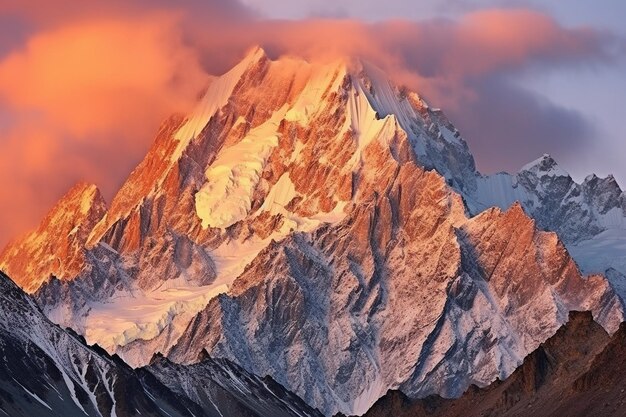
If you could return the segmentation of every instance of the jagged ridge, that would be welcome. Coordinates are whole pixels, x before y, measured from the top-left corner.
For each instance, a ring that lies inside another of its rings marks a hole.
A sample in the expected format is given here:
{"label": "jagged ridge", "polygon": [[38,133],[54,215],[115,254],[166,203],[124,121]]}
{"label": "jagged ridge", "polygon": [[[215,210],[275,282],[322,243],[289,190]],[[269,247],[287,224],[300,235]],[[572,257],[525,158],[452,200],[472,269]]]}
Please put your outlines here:
{"label": "jagged ridge", "polygon": [[[206,360],[196,366],[205,371],[195,381],[202,394],[193,396],[165,376],[164,363],[152,363],[149,367],[133,370],[117,356],[110,356],[98,346],[88,347],[80,336],[62,329],[48,321],[32,300],[4,275],[0,274],[0,394],[0,411],[15,417],[115,416],[119,417],[141,415],[178,417],[235,415],[245,417],[316,417],[320,415],[278,384],[254,376],[225,360],[215,361]],[[180,378],[198,372],[191,368],[177,367],[175,371]]]}
{"label": "jagged ridge", "polygon": [[524,362],[510,377],[503,381],[499,380],[482,389],[472,386],[460,399],[448,400],[435,396],[413,402],[399,392],[390,392],[378,401],[364,416],[369,417],[393,416],[398,417],[420,417],[486,416],[521,417],[531,414],[538,417],[567,415],[573,417],[595,415],[622,415],[626,413],[626,396],[623,387],[626,376],[624,358],[626,326],[623,322],[618,331],[611,337],[594,321],[589,313],[572,312],[568,322],[549,339],[527,357]]}

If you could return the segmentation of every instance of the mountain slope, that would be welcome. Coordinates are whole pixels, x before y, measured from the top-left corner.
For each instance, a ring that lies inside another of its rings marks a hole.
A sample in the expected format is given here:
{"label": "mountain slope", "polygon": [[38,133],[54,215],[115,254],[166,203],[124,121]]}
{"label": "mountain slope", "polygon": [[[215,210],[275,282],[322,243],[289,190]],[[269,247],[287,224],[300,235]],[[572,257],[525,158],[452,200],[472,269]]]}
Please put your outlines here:
{"label": "mountain slope", "polygon": [[[214,416],[233,415],[253,417],[287,417],[320,416],[277,383],[251,375],[227,361],[205,361],[197,365],[203,371],[199,378],[197,369],[180,366],[168,370],[166,365],[154,363],[146,368],[133,370],[117,357],[111,357],[99,347],[87,347],[80,337],[61,329],[48,321],[31,299],[4,275],[0,274],[0,404],[0,411],[9,416],[118,416]],[[193,396],[179,388],[185,383],[196,390]]]}
{"label": "mountain slope", "polygon": [[[549,163],[527,168],[528,176],[542,181],[527,188],[546,192],[540,199],[522,199],[521,206],[498,198],[496,191],[481,192],[483,185],[465,141],[440,110],[429,107],[417,94],[395,87],[380,70],[366,63],[345,61],[319,65],[288,57],[273,61],[257,48],[227,74],[212,79],[196,111],[186,118],[173,118],[164,123],[150,152],[118,192],[106,213],[92,227],[81,250],[81,269],[60,268],[54,280],[28,282],[44,312],[54,321],[73,328],[135,366],[146,365],[155,352],[163,352],[170,360],[190,364],[203,360],[205,349],[212,358],[228,358],[250,373],[269,376],[327,414],[363,412],[389,389],[398,388],[413,398],[432,394],[459,395],[471,384],[486,385],[513,372],[525,357],[564,323],[570,310],[592,310],[595,318],[612,333],[624,318],[623,303],[603,276],[583,277],[556,234],[536,230],[547,226],[528,201],[559,206],[566,200],[557,189],[563,176]],[[39,247],[32,239],[1,260],[5,266],[26,258],[31,271],[38,271],[36,261],[18,255]],[[595,212],[615,213],[613,198],[592,200]],[[575,216],[563,216],[590,235],[601,231]],[[486,205],[502,203],[503,209],[483,209]],[[55,247],[53,234],[47,234],[50,247]]]}
{"label": "mountain slope", "polygon": [[8,244],[0,255],[0,268],[15,279],[18,284],[27,292],[34,292],[45,282],[52,277],[63,279],[71,278],[77,275],[85,266],[84,254],[87,237],[97,223],[103,216],[106,211],[105,202],[96,186],[91,184],[79,183],[66,193],[42,221],[38,229],[20,239]]}
{"label": "mountain slope", "polygon": [[176,364],[168,360],[161,355],[155,355],[149,366],[144,369],[178,394],[201,405],[206,415],[288,417],[319,417],[323,416],[317,411],[312,409],[298,397],[285,389],[268,377],[261,378],[251,374],[227,360],[213,359],[206,354],[202,361],[188,366]]}
{"label": "mountain slope", "polygon": [[472,387],[459,399],[447,400],[436,397],[411,402],[402,393],[390,392],[381,399],[366,413],[365,417],[381,417],[385,416],[404,417],[429,416],[433,417],[474,416],[498,416],[507,417],[532,415],[539,417],[555,416],[624,415],[626,411],[626,395],[623,388],[626,377],[624,354],[626,327],[623,323],[619,330],[610,338],[588,313],[572,313],[567,324],[525,359],[523,365],[504,381],[497,381],[483,389]]}
{"label": "mountain slope", "polygon": [[[621,304],[602,277],[581,278],[556,236],[535,231],[532,223],[517,206],[504,214],[495,209],[455,229],[437,212],[449,210],[440,198],[404,192],[400,201],[390,189],[381,205],[373,204],[353,214],[337,226],[319,230],[311,236],[296,235],[263,251],[238,279],[229,293],[211,300],[205,310],[195,318],[169,354],[173,360],[192,364],[202,348],[215,356],[231,358],[253,373],[267,374],[328,413],[336,409],[362,413],[391,386],[415,397],[438,393],[448,396],[460,395],[471,383],[485,385],[497,377],[503,378],[515,370],[526,354],[534,349],[567,319],[568,310],[587,305],[604,324],[613,329],[623,319]],[[413,172],[414,190],[429,190],[428,179],[444,184],[432,174],[424,174],[421,180]],[[394,207],[398,207],[397,223],[390,224]],[[418,206],[407,202],[414,199],[423,201]],[[403,214],[403,206],[416,207]]]}
{"label": "mountain slope", "polygon": [[[83,415],[96,416],[107,415],[128,416],[137,414],[154,415],[190,416],[196,413],[192,403],[171,393],[161,384],[155,383],[150,391],[144,387],[131,368],[117,358],[111,358],[104,352],[87,347],[79,337],[63,330],[48,321],[35,304],[4,274],[0,274],[0,350],[2,357],[0,364],[0,409],[12,416],[78,416]],[[193,411],[187,410],[186,403]]]}

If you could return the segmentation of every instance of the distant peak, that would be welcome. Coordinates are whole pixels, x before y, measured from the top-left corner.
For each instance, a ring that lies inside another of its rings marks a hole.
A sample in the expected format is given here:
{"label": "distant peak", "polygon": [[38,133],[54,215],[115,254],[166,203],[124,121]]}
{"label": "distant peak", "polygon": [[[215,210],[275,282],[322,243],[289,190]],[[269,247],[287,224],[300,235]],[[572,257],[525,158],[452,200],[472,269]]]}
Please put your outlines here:
{"label": "distant peak", "polygon": [[623,191],[622,190],[614,176],[610,174],[603,178],[599,177],[595,174],[589,174],[584,180],[582,184],[586,187],[590,187],[594,188],[600,186],[606,189],[610,189],[619,194]]}
{"label": "distant peak", "polygon": [[605,177],[603,178],[594,173],[593,173],[584,178],[584,182],[589,183],[587,182],[601,181],[605,182],[612,183],[616,182],[615,178],[613,174],[609,174]]}
{"label": "distant peak", "polygon": [[556,161],[554,160],[550,154],[544,153],[543,155],[527,164],[522,168],[522,170],[526,170],[534,167],[540,165],[546,165],[550,166],[557,165]]}
{"label": "distant peak", "polygon": [[584,182],[585,183],[591,182],[597,180],[598,178],[596,174],[594,173],[592,173],[585,177]]}
{"label": "distant peak", "polygon": [[179,129],[173,136],[180,142],[171,159],[173,161],[179,160],[178,159],[190,140],[194,139],[203,129],[214,114],[227,103],[236,86],[247,72],[261,62],[269,58],[261,47],[257,46],[250,49],[242,60],[227,72],[221,76],[216,78],[209,86],[204,96],[194,111],[184,124]]}
{"label": "distant peak", "polygon": [[555,177],[569,177],[569,174],[558,165],[551,155],[547,154],[543,154],[542,156],[531,162],[525,165],[519,172],[531,172],[535,174],[540,177],[546,176]]}

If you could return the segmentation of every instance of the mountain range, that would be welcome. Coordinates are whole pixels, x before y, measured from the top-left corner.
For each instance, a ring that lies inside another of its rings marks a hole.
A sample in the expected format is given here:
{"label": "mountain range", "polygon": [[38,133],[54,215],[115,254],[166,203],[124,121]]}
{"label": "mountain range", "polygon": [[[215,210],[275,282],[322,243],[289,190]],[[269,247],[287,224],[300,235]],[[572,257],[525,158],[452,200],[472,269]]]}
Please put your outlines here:
{"label": "mountain range", "polygon": [[[273,60],[256,47],[225,75],[211,78],[202,99],[191,114],[173,116],[162,124],[151,149],[107,206],[96,185],[78,183],[50,211],[37,230],[10,243],[0,255],[0,266],[29,296],[6,284],[38,325],[47,328],[41,340],[63,339],[63,347],[42,348],[47,342],[34,342],[38,363],[26,366],[66,376],[47,385],[82,410],[153,410],[157,407],[192,413],[245,409],[265,415],[294,415],[364,414],[375,404],[413,403],[418,398],[459,397],[472,386],[489,387],[486,394],[474,387],[460,400],[474,404],[483,394],[498,403],[503,389],[489,385],[509,377],[519,381],[528,361],[537,361],[538,349],[567,322],[571,311],[590,311],[604,338],[619,337],[626,296],[626,197],[614,179],[590,176],[578,184],[547,154],[512,174],[484,175],[478,172],[466,142],[440,109],[432,107],[416,93],[393,84],[381,69],[355,58],[320,64],[289,56]],[[135,386],[140,404],[122,405],[115,392],[123,383]],[[43,408],[53,394],[22,385]],[[55,350],[74,352],[78,360],[55,358]],[[94,383],[83,380],[94,373],[100,394],[93,394]],[[401,392],[378,402],[390,389]],[[76,402],[70,392],[83,392]]]}

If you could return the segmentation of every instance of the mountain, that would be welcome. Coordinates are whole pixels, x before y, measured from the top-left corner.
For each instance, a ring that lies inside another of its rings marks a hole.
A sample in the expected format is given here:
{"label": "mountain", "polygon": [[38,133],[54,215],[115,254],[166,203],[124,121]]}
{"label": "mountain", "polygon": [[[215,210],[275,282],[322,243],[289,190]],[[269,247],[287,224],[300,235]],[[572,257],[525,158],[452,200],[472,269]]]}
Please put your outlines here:
{"label": "mountain", "polygon": [[144,386],[133,370],[117,358],[108,356],[105,352],[86,346],[80,337],[53,324],[47,319],[32,300],[4,275],[0,273],[0,349],[2,356],[0,363],[0,408],[5,414],[13,416],[66,416],[135,415],[139,413],[146,415],[161,415],[159,410],[174,416],[190,416],[195,414],[184,406],[185,401],[167,390],[164,386],[156,383],[149,387]]}
{"label": "mountain", "polygon": [[626,211],[626,195],[611,175],[605,178],[589,175],[581,184],[577,183],[548,155],[544,155],[538,159],[528,164],[518,173],[514,175],[503,173],[487,176],[477,174],[476,189],[464,195],[472,213],[476,213],[493,206],[504,208],[508,207],[516,201],[520,202],[529,215],[535,219],[539,228],[557,232],[580,267],[586,273],[605,273],[622,297],[626,297]]}
{"label": "mountain", "polygon": [[[472,384],[483,386],[512,374],[527,356],[566,322],[570,310],[587,310],[611,334],[625,318],[620,265],[607,264],[598,271],[607,275],[582,276],[577,264],[588,252],[573,259],[565,246],[579,248],[623,226],[623,193],[608,180],[591,179],[578,186],[546,157],[514,175],[481,176],[462,136],[439,109],[431,108],[418,94],[393,85],[380,69],[355,59],[319,65],[289,56],[273,61],[257,47],[225,75],[212,78],[196,110],[187,117],[172,117],[161,126],[153,146],[102,214],[97,201],[87,205],[95,214],[78,239],[71,236],[80,198],[70,193],[59,203],[68,215],[52,222],[46,218],[36,233],[7,247],[0,258],[0,267],[14,273],[52,321],[71,328],[134,366],[145,366],[158,351],[170,361],[192,367],[208,357],[229,360],[250,374],[268,376],[325,414],[361,414],[390,389],[398,389],[413,399],[430,395],[459,396]],[[39,260],[72,243],[75,256],[57,256],[54,269]]]}
{"label": "mountain", "polygon": [[[168,365],[158,361],[145,368],[134,370],[116,356],[111,357],[98,346],[88,347],[80,336],[56,326],[47,319],[32,300],[4,274],[0,274],[0,405],[0,409],[5,415],[30,417],[108,416],[184,416],[189,417],[233,415],[249,417],[317,417],[321,415],[269,378],[261,379],[224,360],[218,362],[207,359],[193,368],[177,367],[177,381],[167,378]],[[201,396],[193,396],[181,389],[185,381],[204,392]],[[190,376],[198,373],[201,368],[202,374],[194,379]]]}
{"label": "mountain", "polygon": [[260,377],[248,373],[240,367],[227,360],[221,359],[212,359],[207,353],[200,362],[187,366],[175,364],[158,353],[146,369],[149,374],[154,376],[162,383],[184,398],[189,398],[195,403],[201,405],[205,415],[212,416],[271,417],[323,417],[318,411],[311,408],[302,400],[269,377]]}
{"label": "mountain", "polygon": [[626,415],[626,394],[623,387],[626,380],[626,364],[624,357],[626,343],[626,324],[622,324],[617,332],[611,337],[594,321],[589,313],[571,313],[568,323],[526,358],[523,363],[507,380],[495,382],[483,389],[473,386],[460,398],[453,400],[432,397],[422,400],[412,401],[399,392],[391,392],[381,398],[364,417],[409,417],[497,416],[508,417],[533,415],[539,417],[557,416]]}
{"label": "mountain", "polygon": [[14,277],[16,283],[26,291],[31,292],[35,291],[45,282],[52,277],[64,279],[74,278],[84,268],[85,262],[84,256],[85,252],[84,248],[88,236],[94,227],[102,218],[106,211],[106,203],[95,185],[80,183],[72,188],[51,210],[43,220],[38,229],[13,243],[9,243],[0,256],[0,265],[4,271]]}

